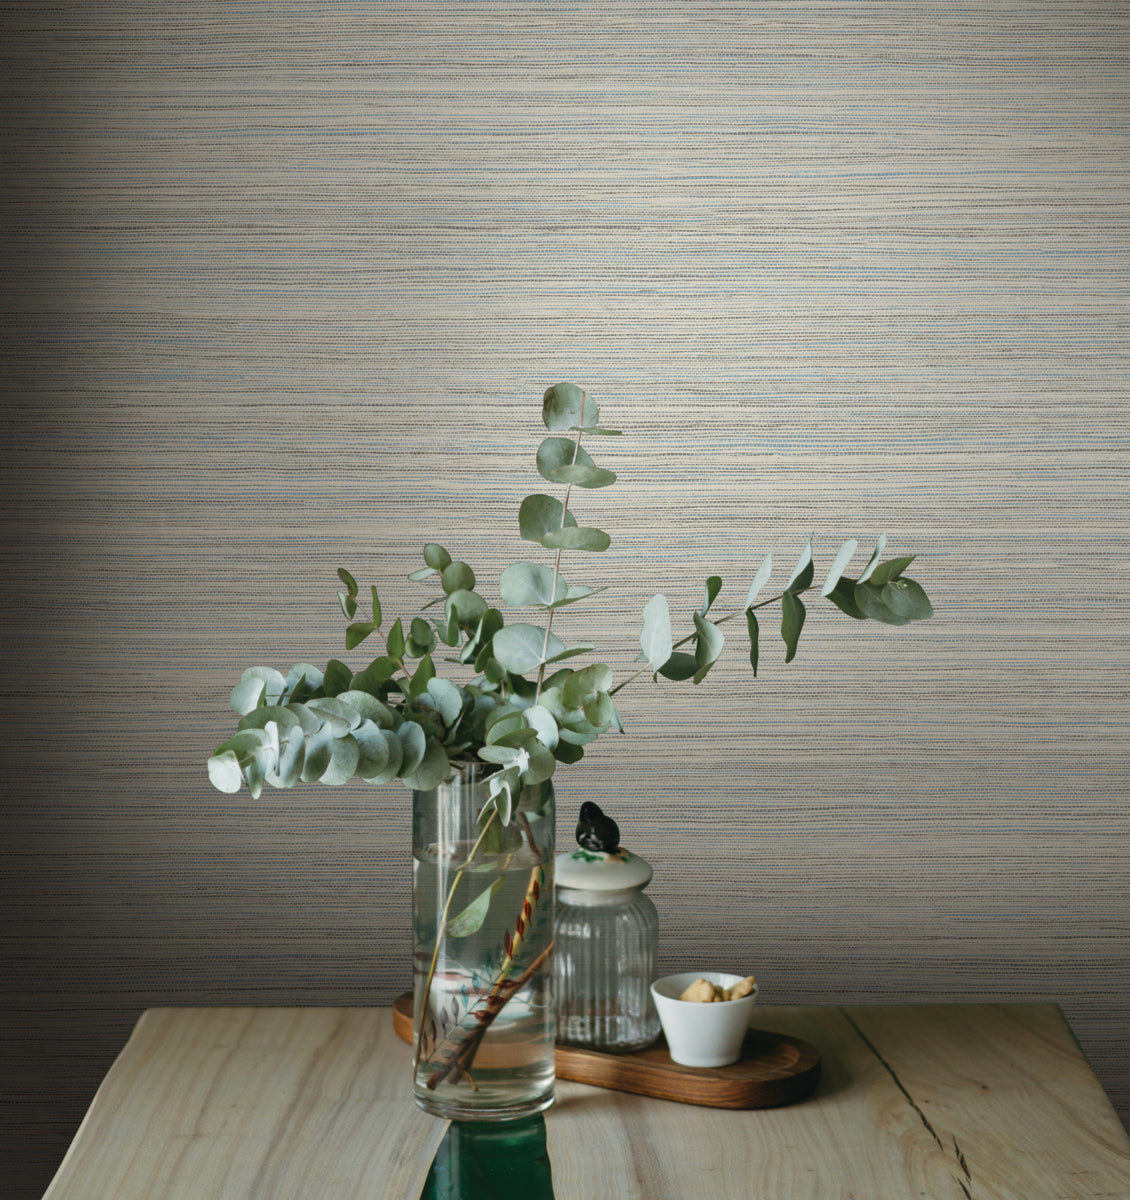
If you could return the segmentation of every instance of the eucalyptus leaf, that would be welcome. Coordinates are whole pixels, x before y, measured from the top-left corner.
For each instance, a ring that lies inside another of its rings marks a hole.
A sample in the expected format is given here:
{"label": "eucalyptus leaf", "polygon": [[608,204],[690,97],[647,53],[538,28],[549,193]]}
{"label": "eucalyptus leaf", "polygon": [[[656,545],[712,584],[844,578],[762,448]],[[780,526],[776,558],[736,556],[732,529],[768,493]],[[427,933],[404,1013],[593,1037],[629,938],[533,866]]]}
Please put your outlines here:
{"label": "eucalyptus leaf", "polygon": [[567,587],[565,596],[547,607],[554,609],[560,608],[577,602],[604,591],[608,590],[607,586],[595,588],[579,585],[573,586],[571,585]]}
{"label": "eucalyptus leaf", "polygon": [[693,678],[698,668],[695,656],[679,651],[675,651],[659,670],[660,675],[673,681],[681,681]]}
{"label": "eucalyptus leaf", "polygon": [[782,600],[782,619],[781,632],[786,645],[786,663],[791,662],[796,654],[800,635],[805,621],[806,611],[803,603],[793,592],[786,592]]}
{"label": "eucalyptus leaf", "polygon": [[455,938],[463,938],[477,932],[482,926],[489,912],[491,899],[505,881],[505,876],[499,876],[464,909],[450,920],[445,930],[446,935]]}
{"label": "eucalyptus leaf", "polygon": [[323,720],[329,722],[335,738],[343,736],[360,723],[362,719],[358,711],[350,705],[335,698],[324,697],[311,700],[306,705],[307,710],[314,713]]}
{"label": "eucalyptus leaf", "polygon": [[474,591],[462,589],[448,595],[445,604],[445,615],[448,622],[455,621],[460,628],[467,629],[474,628],[487,612],[488,608],[486,601]]}
{"label": "eucalyptus leaf", "polygon": [[671,658],[673,650],[673,639],[668,601],[664,595],[658,593],[649,600],[643,611],[643,626],[640,636],[640,645],[653,673],[660,670],[665,663]]}
{"label": "eucalyptus leaf", "polygon": [[372,615],[373,624],[379,628],[382,622],[382,611],[376,587],[371,587]]}
{"label": "eucalyptus leaf", "polygon": [[541,494],[535,494],[524,498],[519,509],[519,532],[522,539],[540,543],[547,533],[558,530],[564,526],[576,527],[577,523],[575,516],[565,509],[561,501],[550,496]]}
{"label": "eucalyptus leaf", "polygon": [[769,579],[772,571],[772,554],[770,550],[764,557],[752,581],[746,598],[744,607],[747,609],[751,607]]}
{"label": "eucalyptus leaf", "polygon": [[355,597],[343,592],[338,592],[339,603],[343,614],[347,620],[352,620],[357,611],[358,605]]}
{"label": "eucalyptus leaf", "polygon": [[547,389],[543,397],[542,417],[546,428],[552,431],[566,430],[571,428],[596,426],[599,419],[598,405],[579,386],[566,382],[560,382]]}
{"label": "eucalyptus leaf", "polygon": [[443,746],[436,738],[427,738],[424,755],[414,773],[402,772],[402,781],[410,788],[417,791],[430,791],[439,786],[451,774],[451,764]]}
{"label": "eucalyptus leaf", "polygon": [[522,715],[527,724],[534,730],[538,738],[545,746],[551,750],[558,744],[559,738],[558,725],[552,714],[545,706],[538,704],[526,709]]}
{"label": "eucalyptus leaf", "polygon": [[857,583],[865,583],[870,577],[877,565],[887,540],[885,532],[879,537],[874,551],[868,563],[858,578]]}
{"label": "eucalyptus leaf", "polygon": [[[545,660],[546,664],[564,661],[590,652],[595,648],[592,644],[587,643],[561,649],[550,654]],[[551,640],[556,641],[557,639],[551,635]]]}
{"label": "eucalyptus leaf", "polygon": [[264,729],[268,724],[273,723],[283,730],[297,727],[301,729],[301,721],[290,708],[271,705],[260,707],[243,716],[238,723],[238,730],[251,728]]}
{"label": "eucalyptus leaf", "polygon": [[692,616],[698,637],[695,646],[695,654],[696,670],[692,680],[696,684],[700,683],[719,657],[724,646],[724,636],[717,626],[707,620],[696,611]]}
{"label": "eucalyptus leaf", "polygon": [[266,775],[266,783],[275,788],[291,788],[299,782],[305,755],[305,734],[300,726],[296,725],[283,731],[280,743],[280,750],[276,767]]}
{"label": "eucalyptus leaf", "polygon": [[374,622],[356,622],[347,627],[345,639],[347,649],[353,650],[380,627]]}
{"label": "eucalyptus leaf", "polygon": [[591,465],[577,463],[560,466],[548,473],[546,477],[555,482],[573,485],[589,490],[610,486],[616,482],[617,477],[615,473],[609,470]]}
{"label": "eucalyptus leaf", "polygon": [[435,649],[437,642],[435,634],[430,624],[422,618],[417,617],[412,619],[406,644],[406,651],[410,657],[421,658],[430,653]]}
{"label": "eucalyptus leaf", "polygon": [[231,692],[230,700],[232,708],[243,716],[261,704],[274,704],[281,698],[286,688],[286,679],[280,672],[272,668],[262,667],[250,667],[245,670],[239,683]]}
{"label": "eucalyptus leaf", "polygon": [[512,767],[496,773],[488,778],[489,797],[494,803],[501,823],[504,827],[510,824],[513,806],[513,793],[519,789],[519,772]]}
{"label": "eucalyptus leaf", "polygon": [[474,573],[470,566],[464,562],[456,560],[449,563],[443,570],[441,576],[442,587],[445,594],[449,596],[455,592],[462,590],[473,591],[476,581]]}
{"label": "eucalyptus leaf", "polygon": [[611,726],[617,720],[614,705],[609,695],[605,692],[600,692],[583,703],[583,710],[590,725],[603,731]]}
{"label": "eucalyptus leaf", "polygon": [[810,537],[797,562],[785,588],[786,592],[803,590],[811,584],[814,573],[812,554],[812,537]]}
{"label": "eucalyptus leaf", "polygon": [[462,714],[464,701],[463,695],[458,687],[449,680],[441,677],[434,677],[427,684],[427,694],[435,704],[438,713],[448,726],[454,726]]}
{"label": "eucalyptus leaf", "polygon": [[284,695],[290,699],[302,699],[314,694],[321,688],[323,681],[323,673],[319,668],[307,663],[298,663],[293,665],[287,674]]}
{"label": "eucalyptus leaf", "polygon": [[413,571],[406,577],[411,581],[416,582],[421,582],[434,576],[439,573],[436,569],[429,567],[424,567]]}
{"label": "eucalyptus leaf", "polygon": [[869,582],[861,581],[856,583],[854,590],[854,598],[861,611],[869,618],[891,625],[901,625],[909,623],[911,618],[900,615],[889,608],[883,598],[882,590]]}
{"label": "eucalyptus leaf", "polygon": [[[883,585],[881,593],[881,598],[887,608],[897,615],[913,620],[925,619],[933,616],[933,608],[924,590],[914,580],[898,577]],[[874,587],[875,574],[871,582]]]}
{"label": "eucalyptus leaf", "polygon": [[499,591],[504,603],[513,606],[547,606],[566,596],[566,585],[564,579],[552,569],[540,564],[520,562],[507,567],[499,577]]}
{"label": "eucalyptus leaf", "polygon": [[599,552],[606,550],[611,543],[611,537],[606,533],[594,528],[580,528],[569,527],[546,534],[541,541],[542,545],[550,549],[569,549]]}
{"label": "eucalyptus leaf", "polygon": [[401,618],[397,618],[386,637],[386,646],[388,657],[397,661],[401,660],[405,655],[406,645]]}
{"label": "eucalyptus leaf", "polygon": [[355,770],[357,777],[367,781],[380,777],[387,769],[389,762],[389,744],[384,730],[371,720],[365,719],[351,734],[359,748],[359,755]]}
{"label": "eucalyptus leaf", "polygon": [[538,472],[542,477],[552,482],[562,482],[556,478],[555,472],[566,467],[577,465],[595,468],[596,465],[587,451],[570,438],[551,437],[543,440],[537,451],[536,463]]}
{"label": "eucalyptus leaf", "polygon": [[346,587],[350,596],[356,598],[358,594],[358,585],[352,574],[343,568],[337,568],[337,575]]}
{"label": "eucalyptus leaf", "polygon": [[712,605],[720,592],[723,582],[720,576],[715,575],[708,578],[705,585],[705,598],[703,606],[700,610],[702,616],[707,616]]}
{"label": "eucalyptus leaf", "polygon": [[231,794],[239,791],[243,782],[243,774],[237,755],[231,750],[226,750],[209,758],[207,764],[209,779],[213,786],[222,792]]}
{"label": "eucalyptus leaf", "polygon": [[399,668],[399,664],[392,658],[385,656],[381,656],[373,660],[363,671],[354,675],[351,684],[351,690],[366,692],[375,696],[383,694],[384,687]]}
{"label": "eucalyptus leaf", "polygon": [[415,700],[425,692],[436,674],[434,662],[430,655],[425,655],[421,660],[409,684],[409,698]]}
{"label": "eucalyptus leaf", "polygon": [[322,723],[314,730],[305,734],[304,760],[299,778],[304,782],[313,782],[319,779],[328,768],[332,758],[334,740],[329,723]]}
{"label": "eucalyptus leaf", "polygon": [[563,643],[553,634],[530,624],[517,623],[506,626],[494,634],[492,645],[493,655],[506,670],[521,675],[547,661],[565,649]]}
{"label": "eucalyptus leaf", "polygon": [[347,690],[351,687],[353,672],[349,666],[339,660],[331,659],[327,664],[323,681],[323,687],[326,695],[331,697]]}
{"label": "eucalyptus leaf", "polygon": [[858,540],[850,539],[839,548],[827,575],[821,591],[822,597],[828,597],[836,586],[848,564],[858,548]]}
{"label": "eucalyptus leaf", "polygon": [[347,704],[358,713],[363,720],[371,720],[383,728],[392,728],[396,719],[392,710],[373,695],[365,691],[352,688],[338,694],[336,698],[339,702]]}
{"label": "eucalyptus leaf", "polygon": [[584,702],[602,692],[608,692],[612,685],[613,678],[611,669],[605,664],[597,663],[573,673],[565,683],[562,690],[563,702],[569,710],[580,708]]}
{"label": "eucalyptus leaf", "polygon": [[423,555],[425,562],[433,571],[442,572],[453,561],[450,553],[442,546],[436,543],[427,543],[423,549]]}
{"label": "eucalyptus leaf", "polygon": [[413,774],[422,762],[427,748],[426,741],[426,736],[422,727],[414,721],[405,721],[397,731],[403,752],[400,774],[402,778]]}
{"label": "eucalyptus leaf", "polygon": [[881,587],[902,575],[903,571],[913,562],[916,556],[912,555],[893,559],[879,564],[873,571],[869,580],[874,586]]}
{"label": "eucalyptus leaf", "polygon": [[319,782],[333,786],[339,786],[346,783],[353,777],[360,759],[360,747],[352,734],[337,738],[333,741],[330,761],[326,769],[319,778]]}
{"label": "eucalyptus leaf", "polygon": [[828,594],[827,598],[833,602],[837,607],[847,615],[858,620],[867,620],[867,615],[856,602],[855,595],[856,580],[843,576],[837,582],[835,586]]}
{"label": "eucalyptus leaf", "polygon": [[746,611],[747,626],[750,642],[750,661],[754,676],[756,677],[758,664],[759,650],[759,627],[756,615],[753,610]]}

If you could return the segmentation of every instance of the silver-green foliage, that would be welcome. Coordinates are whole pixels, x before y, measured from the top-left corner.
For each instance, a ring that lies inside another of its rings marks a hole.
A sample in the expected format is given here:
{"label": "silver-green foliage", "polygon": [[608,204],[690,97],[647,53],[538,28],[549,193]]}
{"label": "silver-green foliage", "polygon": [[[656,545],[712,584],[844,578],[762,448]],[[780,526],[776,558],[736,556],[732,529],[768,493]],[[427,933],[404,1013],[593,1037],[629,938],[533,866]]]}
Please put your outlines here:
{"label": "silver-green foliage", "polygon": [[[550,779],[558,762],[577,762],[588,744],[607,731],[624,732],[612,696],[639,675],[700,684],[720,657],[727,642],[720,626],[736,616],[745,615],[750,664],[757,675],[760,628],[756,611],[779,602],[786,663],[794,658],[807,614],[801,595],[816,587],[811,538],[781,591],[770,599],[758,600],[773,574],[772,554],[767,554],[754,574],[741,608],[719,616],[713,610],[724,584],[718,575],[706,580],[703,605],[691,614],[691,629],[676,642],[667,597],[657,594],[645,605],[639,644],[646,665],[615,684],[612,668],[601,662],[578,668],[559,665],[594,650],[590,643],[567,646],[551,631],[556,610],[596,595],[606,588],[567,583],[561,570],[565,550],[604,551],[612,539],[602,530],[579,526],[569,506],[573,488],[594,489],[614,484],[616,474],[597,465],[580,443],[585,434],[613,436],[617,431],[600,426],[598,407],[578,386],[559,382],[543,395],[543,421],[550,434],[538,448],[536,466],[542,478],[565,489],[561,498],[539,493],[524,498],[518,512],[518,536],[553,553],[550,562],[517,561],[503,571],[497,585],[503,606],[541,611],[540,621],[509,621],[480,594],[474,570],[435,542],[424,545],[423,566],[408,578],[438,590],[406,624],[399,618],[386,627],[376,587],[370,589],[370,613],[359,619],[362,592],[352,574],[340,568],[339,605],[348,622],[345,643],[350,651],[377,633],[384,637],[384,652],[357,671],[336,658],[323,669],[300,662],[285,675],[271,668],[250,667],[233,690],[230,703],[241,718],[233,736],[219,746],[207,766],[212,784],[223,792],[237,792],[245,782],[257,798],[264,786],[291,787],[302,781],[339,785],[355,778],[379,785],[397,778],[414,790],[432,790],[470,762],[491,764],[488,807],[506,825],[524,788]],[[837,553],[818,593],[850,617],[898,625],[933,615],[922,586],[902,574],[914,556],[882,560],[884,536],[856,579],[844,573],[859,544],[849,540]]]}

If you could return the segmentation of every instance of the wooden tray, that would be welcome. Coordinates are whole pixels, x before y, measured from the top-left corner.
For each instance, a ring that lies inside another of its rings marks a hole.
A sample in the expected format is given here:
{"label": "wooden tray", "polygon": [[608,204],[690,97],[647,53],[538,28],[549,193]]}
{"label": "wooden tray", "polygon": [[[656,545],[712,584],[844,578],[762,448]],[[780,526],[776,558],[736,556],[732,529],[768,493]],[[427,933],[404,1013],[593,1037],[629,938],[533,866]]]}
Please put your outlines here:
{"label": "wooden tray", "polygon": [[[803,1098],[814,1089],[820,1077],[820,1053],[814,1046],[800,1039],[752,1028],[743,1043],[741,1060],[723,1068],[691,1068],[673,1062],[662,1039],[646,1049],[632,1054],[616,1055],[562,1045],[555,1048],[557,1078],[674,1101],[713,1107],[743,1109],[766,1108],[788,1104]],[[411,1045],[413,1038],[412,993],[406,993],[397,998],[393,1008],[393,1023],[396,1034]]]}

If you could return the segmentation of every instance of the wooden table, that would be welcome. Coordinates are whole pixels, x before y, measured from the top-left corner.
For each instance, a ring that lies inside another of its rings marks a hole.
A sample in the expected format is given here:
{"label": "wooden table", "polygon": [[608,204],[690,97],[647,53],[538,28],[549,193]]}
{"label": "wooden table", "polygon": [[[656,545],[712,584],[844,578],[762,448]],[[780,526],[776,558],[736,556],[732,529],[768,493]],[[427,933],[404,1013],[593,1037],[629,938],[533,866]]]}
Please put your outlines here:
{"label": "wooden table", "polygon": [[[702,1195],[723,1200],[1073,1200],[1130,1198],[1130,1142],[1056,1005],[1046,1004],[763,1008],[756,1024],[810,1041],[823,1051],[823,1078],[814,1096],[790,1107],[745,1111],[703,1108],[560,1081],[545,1126],[556,1200],[662,1200]],[[418,1111],[410,1096],[410,1048],[394,1035],[388,1009],[224,1009],[147,1010],[100,1089],[44,1200],[363,1200],[417,1200],[447,1124]]]}

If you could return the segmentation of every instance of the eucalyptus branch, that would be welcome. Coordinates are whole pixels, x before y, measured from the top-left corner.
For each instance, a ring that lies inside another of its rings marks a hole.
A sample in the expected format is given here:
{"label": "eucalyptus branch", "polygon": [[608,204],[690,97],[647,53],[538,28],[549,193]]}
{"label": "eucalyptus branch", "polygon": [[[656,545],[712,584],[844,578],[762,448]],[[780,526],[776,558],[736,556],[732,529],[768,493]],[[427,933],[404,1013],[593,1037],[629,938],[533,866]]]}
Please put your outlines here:
{"label": "eucalyptus branch", "polygon": [[430,991],[437,968],[438,956],[448,925],[450,910],[457,890],[469,865],[475,857],[498,813],[497,806],[494,806],[479,836],[456,875],[449,890],[437,929],[432,956],[425,984],[423,997],[420,1006],[420,1015],[415,1058],[417,1065],[421,1059],[424,1027],[424,1014],[426,1014]]}
{"label": "eucalyptus branch", "polygon": [[[549,643],[555,608],[549,607],[541,658],[539,665],[534,704],[539,702],[544,678]],[[581,394],[580,416],[573,452],[572,465],[576,464],[581,441],[584,418],[586,393],[582,389]],[[563,551],[558,547],[555,556],[553,574],[552,593],[555,597],[560,573],[560,564]],[[566,490],[562,505],[560,528],[564,530],[572,488],[572,483],[566,485]]]}
{"label": "eucalyptus branch", "polygon": [[[772,605],[782,600],[786,594],[800,595],[812,589],[816,584],[811,584],[804,588],[794,590],[788,589],[771,598],[751,605],[746,608],[735,610],[717,618],[712,623],[716,625],[724,623],[731,620],[735,617]],[[614,695],[641,675],[657,673],[648,668],[641,668],[613,687],[609,689],[609,695]],[[672,651],[696,639],[698,635],[696,632],[687,635],[673,644]]]}
{"label": "eucalyptus branch", "polygon": [[[296,663],[287,675],[270,667],[249,667],[230,694],[239,725],[208,761],[208,775],[217,790],[234,794],[246,783],[256,798],[266,786],[289,788],[300,782],[344,783],[352,777],[379,785],[397,778],[412,790],[429,790],[451,778],[462,762],[484,761],[498,768],[492,788],[500,806],[493,820],[510,824],[512,795],[552,778],[558,763],[576,763],[587,745],[609,730],[623,731],[612,697],[644,673],[700,683],[722,654],[727,641],[717,627],[745,612],[749,626],[751,667],[757,674],[760,631],[755,611],[780,602],[786,663],[795,656],[807,613],[799,597],[814,586],[811,537],[782,593],[715,618],[710,609],[723,583],[717,575],[706,580],[706,605],[692,613],[695,631],[675,642],[666,597],[656,594],[645,608],[639,642],[647,665],[614,685],[612,669],[600,661],[579,669],[546,667],[592,651],[591,640],[567,647],[553,632],[557,608],[592,596],[604,587],[566,585],[562,569],[564,549],[604,552],[612,538],[601,529],[579,527],[569,508],[573,487],[604,488],[616,482],[616,474],[596,464],[582,443],[584,435],[613,435],[618,431],[601,426],[598,404],[575,384],[557,383],[543,395],[542,420],[550,435],[537,447],[537,473],[555,487],[565,485],[564,500],[538,492],[520,501],[517,529],[523,541],[555,552],[553,565],[515,561],[497,579],[502,606],[538,610],[545,621],[510,620],[478,593],[474,571],[435,542],[424,544],[424,567],[408,575],[414,582],[437,576],[442,588],[443,622],[423,616],[441,597],[427,601],[405,629],[398,618],[384,636],[386,653],[358,671],[335,658],[323,669]],[[859,545],[853,538],[839,547],[827,572],[822,592],[847,617],[899,626],[934,615],[924,588],[903,574],[913,555],[879,561],[887,540],[883,535],[856,579],[843,574]],[[384,625],[375,587],[371,620],[359,619],[359,587],[351,573],[339,568],[346,649],[353,650]],[[772,572],[771,554],[767,554],[750,583],[748,597],[756,601]],[[475,667],[468,683],[437,673],[448,664]],[[458,645],[458,654],[431,658],[439,642]],[[674,652],[694,641],[694,654]]]}

